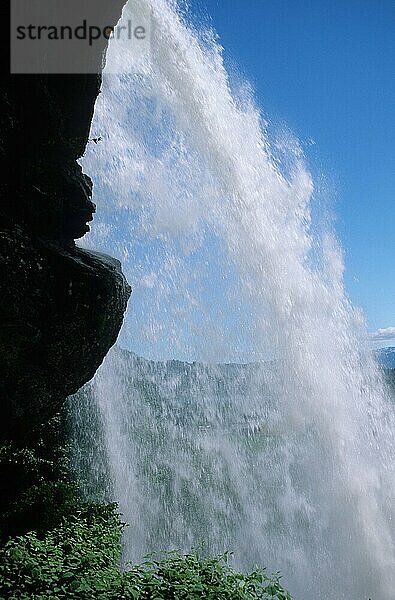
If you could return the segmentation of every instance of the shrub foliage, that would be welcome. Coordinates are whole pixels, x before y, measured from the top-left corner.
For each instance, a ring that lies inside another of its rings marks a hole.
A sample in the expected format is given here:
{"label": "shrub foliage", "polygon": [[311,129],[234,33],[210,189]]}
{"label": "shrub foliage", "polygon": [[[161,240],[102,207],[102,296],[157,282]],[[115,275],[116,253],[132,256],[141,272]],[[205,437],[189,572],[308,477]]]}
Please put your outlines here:
{"label": "shrub foliage", "polygon": [[101,505],[95,504],[78,511],[74,517],[65,519],[62,525],[49,531],[42,537],[34,531],[11,539],[0,549],[0,598],[7,600],[61,600],[66,599],[99,600],[253,600],[258,599],[291,600],[290,596],[281,586],[278,578],[269,578],[262,569],[246,575],[235,572],[229,565],[229,555],[213,558],[205,558],[196,553],[183,556],[178,553],[169,553],[158,559],[152,558],[139,566],[134,566],[128,571],[122,571],[119,567],[122,549],[121,541],[122,529],[114,505]]}
{"label": "shrub foliage", "polygon": [[291,600],[290,596],[282,587],[278,577],[269,578],[263,569],[245,575],[238,573],[229,566],[229,554],[211,559],[194,552],[184,556],[178,553],[168,553],[159,558],[152,557],[141,565],[123,571],[120,567],[122,552],[122,534],[124,525],[119,521],[116,504],[88,503],[81,500],[71,476],[61,423],[56,417],[40,431],[34,442],[25,447],[8,444],[0,448],[0,471],[3,476],[0,485],[0,600],[251,600]]}

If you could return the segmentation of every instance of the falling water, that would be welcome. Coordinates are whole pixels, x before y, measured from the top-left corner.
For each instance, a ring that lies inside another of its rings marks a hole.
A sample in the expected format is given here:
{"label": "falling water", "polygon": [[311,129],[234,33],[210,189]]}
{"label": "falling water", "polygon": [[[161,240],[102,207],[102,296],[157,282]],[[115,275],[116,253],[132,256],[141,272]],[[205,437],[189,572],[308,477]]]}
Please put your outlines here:
{"label": "falling water", "polygon": [[[105,449],[115,497],[130,526],[125,538],[127,559],[138,560],[151,550],[188,549],[205,541],[208,552],[234,550],[236,563],[247,568],[259,563],[280,571],[296,600],[391,600],[395,586],[395,559],[393,531],[394,465],[394,415],[365,343],[366,333],[363,317],[348,301],[343,285],[343,259],[336,240],[314,208],[314,186],[298,144],[289,133],[273,137],[254,101],[250,86],[225,70],[221,49],[212,31],[196,31],[176,4],[168,0],[154,0],[152,7],[151,60],[137,73],[130,73],[128,51],[114,58],[124,63],[123,75],[105,75],[92,126],[92,136],[103,141],[91,144],[82,164],[94,178],[98,216],[91,235],[84,242],[119,257],[135,290],[120,342],[152,358],[199,359],[199,363],[146,361],[118,350],[113,351],[91,386],[103,423]],[[141,0],[135,4],[149,9],[149,0]],[[110,46],[109,55],[117,51],[117,45]]]}

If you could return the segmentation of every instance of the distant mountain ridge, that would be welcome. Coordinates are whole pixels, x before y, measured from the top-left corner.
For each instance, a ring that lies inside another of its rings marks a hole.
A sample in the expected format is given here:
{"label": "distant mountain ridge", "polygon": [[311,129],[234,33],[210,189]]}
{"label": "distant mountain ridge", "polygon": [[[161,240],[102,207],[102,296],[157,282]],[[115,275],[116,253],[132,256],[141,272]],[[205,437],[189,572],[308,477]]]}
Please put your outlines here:
{"label": "distant mountain ridge", "polygon": [[388,369],[395,369],[395,347],[386,347],[388,348],[383,348],[375,350],[375,355],[376,359],[381,367]]}
{"label": "distant mountain ridge", "polygon": [[[193,370],[199,367],[208,367],[210,365],[193,361],[189,362],[175,359],[161,360],[153,360],[144,358],[129,350],[116,346],[114,351],[132,363],[134,367],[147,367],[149,364],[152,368],[160,366],[173,370],[182,369]],[[241,370],[253,370],[260,366],[264,365],[267,369],[271,367],[274,368],[284,361],[278,360],[272,360],[271,361],[244,363],[246,364],[236,363],[222,363],[212,364],[211,367],[214,367],[225,372]],[[395,346],[376,349],[374,352],[375,359],[382,368],[395,370]]]}

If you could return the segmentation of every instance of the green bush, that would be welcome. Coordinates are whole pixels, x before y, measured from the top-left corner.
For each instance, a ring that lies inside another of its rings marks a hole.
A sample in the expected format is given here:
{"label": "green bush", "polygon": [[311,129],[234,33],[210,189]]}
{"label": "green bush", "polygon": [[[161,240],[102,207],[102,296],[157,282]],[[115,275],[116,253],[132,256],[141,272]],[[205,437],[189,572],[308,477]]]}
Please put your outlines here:
{"label": "green bush", "polygon": [[278,577],[269,578],[262,569],[246,575],[235,572],[229,565],[229,555],[208,559],[195,552],[182,557],[179,553],[169,553],[157,559],[153,558],[139,566],[132,566],[128,572],[120,570],[123,525],[120,523],[115,504],[86,503],[80,498],[70,473],[61,421],[57,417],[41,429],[35,438],[24,448],[10,443],[0,448],[0,600],[252,600],[291,600],[289,594],[281,587]]}
{"label": "green bush", "polygon": [[10,536],[22,535],[32,530],[42,533],[61,524],[63,517],[73,513],[78,496],[76,489],[71,480],[66,448],[60,432],[60,417],[55,417],[37,432],[37,437],[33,438],[25,447],[9,442],[0,447],[0,539],[3,543]]}
{"label": "green bush", "polygon": [[149,600],[253,600],[257,599],[270,600],[291,600],[291,596],[281,587],[278,577],[269,578],[263,570],[258,570],[246,575],[234,571],[228,564],[229,554],[213,558],[204,558],[196,554],[181,555],[173,551],[160,560],[145,563],[140,566],[132,568],[124,577],[125,591],[122,597],[130,599]]}
{"label": "green bush", "polygon": [[121,540],[122,530],[112,505],[87,505],[86,510],[77,512],[75,516],[64,521],[62,525],[47,532],[41,539],[36,532],[30,532],[22,536],[11,538],[0,550],[0,598],[16,600],[34,599],[38,600],[106,598],[117,598],[107,592],[119,587],[122,577],[118,567],[121,550]]}
{"label": "green bush", "polygon": [[0,598],[6,600],[61,600],[65,599],[94,600],[192,600],[196,599],[215,600],[245,600],[264,599],[291,600],[290,596],[281,586],[277,577],[271,579],[262,571],[256,571],[248,575],[239,574],[229,567],[227,555],[215,558],[203,558],[197,554],[181,555],[177,553],[169,553],[159,560],[152,559],[123,573],[119,568],[122,549],[121,543],[122,529],[114,505],[91,504],[80,510],[72,517],[65,519],[62,525],[49,531],[41,539],[35,531],[10,539],[0,550]]}

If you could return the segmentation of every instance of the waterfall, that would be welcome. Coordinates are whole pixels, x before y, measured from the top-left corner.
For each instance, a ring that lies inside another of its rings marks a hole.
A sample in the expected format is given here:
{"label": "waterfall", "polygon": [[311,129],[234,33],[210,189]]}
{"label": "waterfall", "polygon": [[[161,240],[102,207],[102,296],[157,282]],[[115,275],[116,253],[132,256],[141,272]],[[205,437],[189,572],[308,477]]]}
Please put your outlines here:
{"label": "waterfall", "polygon": [[[280,572],[296,600],[391,600],[395,586],[395,559],[393,517],[395,492],[394,413],[370,354],[363,314],[349,302],[343,286],[343,256],[335,237],[315,204],[314,184],[298,142],[288,133],[274,135],[256,104],[250,85],[225,70],[221,48],[213,32],[194,28],[176,2],[169,0],[135,0],[134,4],[152,12],[150,63],[136,73],[130,72],[128,51],[114,57],[124,65],[122,75],[105,74],[92,125],[92,136],[102,141],[90,145],[82,165],[94,178],[94,199],[99,208],[93,231],[83,242],[120,258],[134,290],[120,343],[154,360],[144,360],[118,350],[112,352],[91,386],[102,419],[107,459],[113,485],[113,495],[130,526],[125,537],[125,559],[139,560],[148,552],[173,548],[187,550],[205,540],[207,552],[234,551],[236,564],[248,568],[258,563]],[[118,47],[110,44],[109,55]]]}

